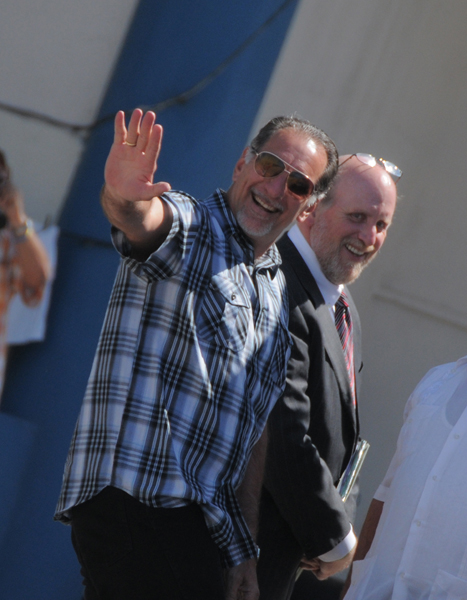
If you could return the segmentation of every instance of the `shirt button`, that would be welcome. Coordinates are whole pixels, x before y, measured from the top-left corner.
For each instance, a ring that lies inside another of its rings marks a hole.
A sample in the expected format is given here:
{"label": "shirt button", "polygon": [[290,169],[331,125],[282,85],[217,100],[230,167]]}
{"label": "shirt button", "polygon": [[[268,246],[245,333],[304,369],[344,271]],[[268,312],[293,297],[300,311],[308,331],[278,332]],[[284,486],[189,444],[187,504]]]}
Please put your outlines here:
{"label": "shirt button", "polygon": [[459,439],[460,435],[459,434],[455,434],[454,437],[454,439],[457,439],[455,440]]}
{"label": "shirt button", "polygon": [[416,522],[417,527],[420,527],[421,525],[421,523],[418,519]]}
{"label": "shirt button", "polygon": [[431,478],[435,481],[437,480],[437,476],[435,475]]}
{"label": "shirt button", "polygon": [[236,298],[236,294],[232,294],[231,297],[232,300],[235,300]]}
{"label": "shirt button", "polygon": [[401,573],[400,574],[400,578],[403,579],[405,578],[405,573],[403,572]]}

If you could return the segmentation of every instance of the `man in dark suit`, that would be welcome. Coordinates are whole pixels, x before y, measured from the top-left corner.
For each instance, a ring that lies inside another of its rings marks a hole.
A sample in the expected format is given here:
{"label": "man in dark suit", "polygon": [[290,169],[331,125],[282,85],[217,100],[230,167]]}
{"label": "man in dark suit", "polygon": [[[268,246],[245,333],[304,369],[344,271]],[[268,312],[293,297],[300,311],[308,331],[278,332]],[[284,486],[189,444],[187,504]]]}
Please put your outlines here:
{"label": "man in dark suit", "polygon": [[[377,161],[370,155],[357,154],[342,158],[337,177],[329,194],[303,214],[297,223],[279,243],[290,299],[290,332],[294,342],[288,369],[286,390],[269,417],[269,447],[261,501],[258,543],[261,550],[258,569],[261,600],[282,600],[291,598],[298,568],[312,571],[317,580],[324,580],[349,566],[355,549],[356,539],[352,526],[356,508],[356,488],[344,505],[335,487],[349,460],[357,442],[359,431],[357,405],[362,367],[360,322],[356,308],[346,286],[357,278],[365,266],[374,258],[384,242],[396,207],[397,192],[393,179],[402,175],[397,167],[385,161]],[[341,341],[335,316],[342,292],[348,308],[341,307],[354,341]],[[322,587],[318,600],[327,596]]]}

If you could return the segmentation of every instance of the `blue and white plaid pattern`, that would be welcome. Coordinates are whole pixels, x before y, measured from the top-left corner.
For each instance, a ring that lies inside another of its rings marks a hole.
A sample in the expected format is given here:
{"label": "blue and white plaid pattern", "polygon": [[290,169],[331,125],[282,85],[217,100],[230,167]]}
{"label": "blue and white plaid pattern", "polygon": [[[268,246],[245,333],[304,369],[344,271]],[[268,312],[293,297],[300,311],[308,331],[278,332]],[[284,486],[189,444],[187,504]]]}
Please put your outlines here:
{"label": "blue and white plaid pattern", "polygon": [[220,190],[202,203],[179,191],[164,195],[174,214],[172,229],[165,243],[143,264],[128,257],[129,246],[121,231],[113,231],[114,241],[123,258],[113,289],[81,412],[68,456],[56,518],[66,522],[70,508],[91,498],[107,485],[118,487],[152,507],[178,507],[194,501],[201,504],[209,530],[221,551],[225,566],[237,564],[256,555],[255,546],[242,516],[234,492],[242,478],[253,446],[265,426],[268,413],[284,388],[289,346],[285,281],[279,268],[280,258],[275,246],[254,262],[253,249],[241,232]]}

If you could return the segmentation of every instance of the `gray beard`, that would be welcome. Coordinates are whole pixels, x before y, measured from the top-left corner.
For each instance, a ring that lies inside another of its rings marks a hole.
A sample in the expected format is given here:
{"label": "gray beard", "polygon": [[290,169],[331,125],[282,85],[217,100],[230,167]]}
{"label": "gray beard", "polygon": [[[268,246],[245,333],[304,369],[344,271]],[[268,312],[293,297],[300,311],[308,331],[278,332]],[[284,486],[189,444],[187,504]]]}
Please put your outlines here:
{"label": "gray beard", "polygon": [[241,208],[236,215],[236,219],[238,224],[247,237],[252,238],[261,237],[270,233],[272,229],[274,224],[271,222],[265,223],[254,228],[247,226],[248,218],[244,216],[244,210],[245,209]]}
{"label": "gray beard", "polygon": [[364,262],[358,263],[342,263],[337,255],[327,256],[320,256],[316,254],[323,273],[329,281],[335,285],[347,285],[355,281],[370,262],[375,258],[376,254],[374,254]]}

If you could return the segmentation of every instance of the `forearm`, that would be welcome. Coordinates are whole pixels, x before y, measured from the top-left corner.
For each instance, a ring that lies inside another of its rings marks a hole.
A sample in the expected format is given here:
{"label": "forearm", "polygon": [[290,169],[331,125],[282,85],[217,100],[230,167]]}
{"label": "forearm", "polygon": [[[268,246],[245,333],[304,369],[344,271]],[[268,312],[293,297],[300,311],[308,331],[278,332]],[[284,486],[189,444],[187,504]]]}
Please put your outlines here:
{"label": "forearm", "polygon": [[48,255],[41,241],[35,232],[32,223],[28,218],[24,206],[24,202],[21,192],[9,182],[0,195],[0,210],[5,214],[7,221],[7,226],[12,235],[14,242],[14,265],[19,272],[14,275],[16,284],[25,302],[32,305],[41,298],[45,284],[50,275],[51,270]]}
{"label": "forearm", "polygon": [[253,449],[251,457],[243,480],[236,493],[239,504],[252,536],[256,542],[258,527],[259,505],[266,457],[268,436],[266,427],[262,435]]}
{"label": "forearm", "polygon": [[41,298],[45,285],[51,274],[51,268],[49,258],[46,250],[38,236],[34,231],[30,231],[15,243],[15,263],[18,267],[20,271],[20,288],[22,292],[23,299],[27,302],[29,297],[33,303]]}
{"label": "forearm", "polygon": [[384,503],[378,500],[373,499],[368,510],[359,538],[354,560],[363,560],[366,556],[371,546],[382,512],[384,505]]}
{"label": "forearm", "polygon": [[[259,503],[262,485],[267,446],[267,427],[254,447],[246,471],[244,479],[236,491],[237,498],[245,520],[255,541],[257,537],[259,510]],[[256,559],[250,559],[226,571],[226,600],[237,600],[239,593],[244,600],[256,600],[260,597],[256,574]]]}
{"label": "forearm", "polygon": [[[372,544],[375,534],[382,512],[384,505],[384,503],[378,500],[373,499],[368,510],[361,532],[353,560],[363,560],[366,556]],[[342,600],[350,587],[352,571],[350,570],[340,597]]]}
{"label": "forearm", "polygon": [[133,249],[132,254],[135,258],[144,259],[157,249],[169,233],[172,222],[172,215],[170,210],[160,198],[156,197],[149,200],[126,200],[117,196],[107,184],[101,190],[101,204],[104,212],[110,223],[119,229],[125,234]]}

